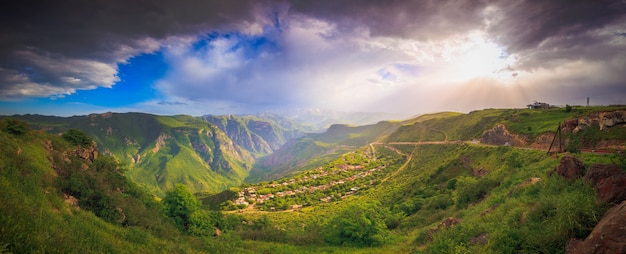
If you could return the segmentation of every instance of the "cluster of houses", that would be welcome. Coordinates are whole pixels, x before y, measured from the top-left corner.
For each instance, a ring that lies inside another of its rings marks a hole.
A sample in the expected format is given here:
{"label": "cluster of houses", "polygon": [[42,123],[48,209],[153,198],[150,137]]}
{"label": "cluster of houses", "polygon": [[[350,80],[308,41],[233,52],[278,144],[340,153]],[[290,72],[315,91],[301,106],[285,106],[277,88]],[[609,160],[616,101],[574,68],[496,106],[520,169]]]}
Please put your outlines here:
{"label": "cluster of houses", "polygon": [[542,102],[535,101],[533,104],[528,104],[527,107],[529,109],[548,109],[550,108],[550,104]]}
{"label": "cluster of houses", "polygon": [[[384,169],[386,166],[382,166],[364,171],[363,172],[364,165],[349,165],[344,164],[336,166],[338,170],[327,172],[321,167],[317,169],[319,174],[307,175],[297,179],[290,179],[281,183],[273,183],[263,186],[257,186],[247,187],[240,191],[238,197],[234,202],[237,205],[250,205],[250,201],[254,203],[254,205],[264,203],[268,200],[278,197],[292,196],[303,193],[309,193],[326,190],[335,185],[342,184],[364,177],[371,175],[375,172]],[[261,195],[257,193],[258,189],[270,187],[271,188],[276,188],[304,182],[333,175],[342,172],[347,172],[350,171],[361,171],[343,179],[332,181],[327,184],[314,186],[303,186],[294,190],[288,190],[278,191]],[[343,194],[342,198],[355,194],[361,187],[352,187],[349,191]],[[319,200],[323,202],[330,202],[333,198],[328,196]]]}

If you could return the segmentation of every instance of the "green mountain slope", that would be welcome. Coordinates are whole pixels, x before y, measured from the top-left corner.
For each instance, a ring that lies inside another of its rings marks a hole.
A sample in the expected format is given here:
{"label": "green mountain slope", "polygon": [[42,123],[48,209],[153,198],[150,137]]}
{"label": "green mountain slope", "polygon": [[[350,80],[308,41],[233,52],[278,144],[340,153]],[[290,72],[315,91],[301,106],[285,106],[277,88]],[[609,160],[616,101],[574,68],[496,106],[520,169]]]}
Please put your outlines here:
{"label": "green mountain slope", "polygon": [[339,124],[333,125],[324,133],[311,133],[301,138],[288,142],[282,147],[269,156],[260,159],[255,165],[250,177],[246,181],[251,182],[275,179],[289,175],[295,170],[299,170],[310,169],[337,158],[343,154],[378,140],[387,135],[394,132],[399,126],[398,122],[383,121],[373,125],[357,126],[351,126]]}
{"label": "green mountain slope", "polygon": [[[563,178],[552,172],[561,159],[539,150],[460,144],[374,144],[378,159],[360,159],[372,155],[371,147],[348,153],[313,170],[305,171],[285,179],[245,186],[235,199],[245,199],[255,205],[239,205],[235,213],[244,217],[246,221],[263,222],[264,228],[243,227],[237,231],[244,238],[279,243],[285,248],[291,248],[293,253],[306,253],[313,249],[319,252],[364,253],[508,253],[564,253],[567,240],[574,238],[583,238],[588,235],[606,210],[606,205],[596,201],[597,194],[590,185],[580,178],[572,180]],[[576,154],[588,167],[594,163],[626,165],[626,158],[618,154]],[[383,163],[384,167],[370,175],[361,173],[372,167],[372,163]],[[313,246],[301,246],[295,249],[303,240]],[[404,153],[402,161],[397,157]],[[264,200],[271,193],[272,198]],[[378,180],[367,179],[373,176]]]}
{"label": "green mountain slope", "polygon": [[246,176],[255,159],[250,153],[234,143],[216,126],[201,119],[189,116],[161,116],[139,113],[106,113],[64,118],[32,115],[19,116],[24,120],[29,122],[33,128],[46,130],[53,133],[59,133],[71,128],[82,130],[96,141],[102,153],[113,155],[129,167],[128,177],[159,196],[164,195],[165,191],[172,188],[177,183],[185,184],[192,192],[208,191],[213,192],[240,184]]}
{"label": "green mountain slope", "polygon": [[467,114],[449,114],[431,117],[425,120],[420,117],[412,120],[408,120],[406,124],[402,126],[395,132],[390,135],[386,140],[398,142],[401,141],[410,141],[414,142],[421,141],[439,141],[452,140],[469,140],[479,138],[483,131],[493,127],[498,123],[505,119],[507,113],[513,111],[506,109],[493,109],[489,110],[474,111]]}
{"label": "green mountain slope", "polygon": [[[463,141],[478,140],[482,138],[486,132],[499,125],[503,125],[506,130],[512,134],[511,136],[520,141],[520,146],[535,146],[547,148],[559,124],[564,124],[566,120],[577,122],[589,122],[590,127],[573,134],[571,129],[562,135],[565,139],[583,143],[581,148],[594,148],[590,143],[600,144],[600,139],[608,140],[613,139],[619,139],[625,136],[626,132],[624,128],[607,128],[602,134],[598,132],[600,128],[599,122],[606,121],[598,118],[598,113],[624,111],[626,107],[622,106],[613,107],[574,107],[569,111],[563,108],[556,108],[545,110],[515,109],[490,109],[475,111],[465,114],[445,112],[420,116],[403,122],[403,125],[385,139],[385,142],[409,142],[432,141]],[[609,120],[618,125],[623,125],[619,117]]]}
{"label": "green mountain slope", "polygon": [[0,130],[0,191],[4,194],[0,195],[0,252],[27,253],[85,253],[194,252],[195,246],[184,241],[177,242],[173,239],[188,239],[181,234],[170,220],[161,215],[158,203],[149,195],[124,177],[124,172],[111,157],[97,155],[96,151],[89,141],[79,145],[69,143],[64,137],[29,131],[27,127],[16,129],[21,131],[7,131],[7,121],[1,121]]}
{"label": "green mountain slope", "polygon": [[[253,175],[277,180],[233,187],[217,195],[202,194],[201,201],[212,209],[226,209],[219,221],[220,212],[196,211],[195,216],[183,218],[194,227],[164,217],[158,208],[172,201],[157,202],[126,178],[144,161],[151,168],[189,167],[204,163],[218,182],[229,176],[242,177],[227,159],[242,161],[251,154],[232,152],[241,149],[216,126],[201,119],[185,116],[166,117],[136,114],[132,120],[114,114],[62,119],[31,116],[31,127],[44,126],[55,135],[29,130],[26,124],[2,119],[0,123],[0,190],[6,195],[0,195],[0,251],[29,252],[123,252],[295,253],[563,253],[570,238],[586,238],[611,203],[600,203],[595,188],[581,178],[566,179],[554,170],[565,155],[581,159],[584,173],[593,163],[614,164],[623,170],[626,165],[624,154],[626,135],[623,108],[575,108],[570,112],[559,109],[539,111],[513,109],[475,111],[469,114],[431,114],[400,123],[389,122],[357,127],[334,125],[326,133],[312,134],[290,142],[273,154],[286,156],[280,162],[295,163],[284,172],[279,166]],[[572,153],[547,154],[545,148],[526,143],[519,147],[468,142],[417,142],[481,139],[501,125],[516,138],[529,142],[551,133],[564,119],[563,134]],[[100,143],[111,142],[111,150],[99,152],[116,156],[116,151],[130,151],[141,156],[128,156],[126,168],[106,156],[98,155],[90,140],[92,136]],[[166,169],[145,177],[154,177],[161,172],[163,180],[190,181],[189,175],[198,173],[191,170],[171,175]],[[59,131],[74,121],[95,132],[86,137],[75,131]],[[609,144],[613,149],[600,153],[578,149],[594,144],[599,147]],[[115,132],[126,125],[136,138]],[[140,133],[148,125],[157,130]],[[178,209],[167,209],[167,214],[180,213]]]}

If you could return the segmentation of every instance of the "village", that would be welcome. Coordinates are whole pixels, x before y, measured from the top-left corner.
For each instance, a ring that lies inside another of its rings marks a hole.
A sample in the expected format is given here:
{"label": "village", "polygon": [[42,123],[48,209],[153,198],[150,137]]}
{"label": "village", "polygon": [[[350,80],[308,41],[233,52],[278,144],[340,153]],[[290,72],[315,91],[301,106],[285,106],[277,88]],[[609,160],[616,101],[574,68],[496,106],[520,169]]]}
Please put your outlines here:
{"label": "village", "polygon": [[319,202],[330,202],[343,199],[356,194],[361,190],[372,186],[376,183],[374,175],[385,170],[389,164],[377,160],[371,155],[359,155],[361,164],[355,164],[354,160],[345,157],[341,159],[342,164],[329,164],[300,174],[292,178],[276,182],[263,183],[246,187],[238,192],[238,197],[232,202],[237,209],[274,211],[299,209]]}

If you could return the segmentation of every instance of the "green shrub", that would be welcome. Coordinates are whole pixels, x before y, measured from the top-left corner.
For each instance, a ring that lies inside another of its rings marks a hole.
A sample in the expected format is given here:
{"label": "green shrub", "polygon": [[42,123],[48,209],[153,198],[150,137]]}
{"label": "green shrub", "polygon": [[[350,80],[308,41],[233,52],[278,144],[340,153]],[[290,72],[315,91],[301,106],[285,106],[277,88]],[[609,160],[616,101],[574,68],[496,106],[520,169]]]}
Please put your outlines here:
{"label": "green shrub", "polygon": [[389,233],[385,222],[389,214],[389,211],[381,207],[379,203],[371,202],[369,203],[359,203],[353,204],[341,211],[326,224],[322,229],[322,233],[326,242],[333,245],[350,246],[379,246],[386,242],[387,234]]}
{"label": "green shrub", "polygon": [[[187,190],[186,186],[181,184],[177,184],[174,190],[168,191],[163,201],[165,212],[167,216],[173,219],[178,226],[186,230],[190,228],[192,221],[192,214],[193,214],[200,209],[199,203],[193,195]],[[196,218],[201,215],[196,215]]]}
{"label": "green shrub", "polygon": [[65,140],[74,145],[81,146],[87,146],[92,144],[93,140],[85,133],[79,130],[73,129],[69,129],[69,130],[62,134],[62,136]]}
{"label": "green shrub", "polygon": [[9,119],[6,119],[3,127],[3,131],[13,135],[23,135],[27,133],[28,133],[29,129],[28,124],[25,122],[17,119],[11,118],[7,118]]}

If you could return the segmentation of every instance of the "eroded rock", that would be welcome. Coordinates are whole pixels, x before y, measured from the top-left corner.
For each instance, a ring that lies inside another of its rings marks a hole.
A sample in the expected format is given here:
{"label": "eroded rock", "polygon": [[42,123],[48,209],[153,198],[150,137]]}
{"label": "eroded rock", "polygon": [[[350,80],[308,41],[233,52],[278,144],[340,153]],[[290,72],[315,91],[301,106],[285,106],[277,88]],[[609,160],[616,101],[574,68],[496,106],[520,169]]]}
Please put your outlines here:
{"label": "eroded rock", "polygon": [[513,146],[524,146],[526,143],[524,139],[517,135],[510,133],[503,124],[499,124],[493,128],[484,132],[483,133],[480,139],[480,143],[495,145],[503,145],[507,144]]}
{"label": "eroded rock", "polygon": [[584,177],[585,180],[592,184],[592,185],[598,194],[597,198],[599,202],[606,203],[619,203],[626,200],[626,172],[622,169],[615,165],[609,164],[594,164],[589,169],[587,173]]}
{"label": "eroded rock", "polygon": [[626,253],[626,201],[624,201],[620,204],[615,206],[607,211],[589,235],[584,240],[576,239],[570,239],[566,245],[566,253],[571,254],[607,253]]}
{"label": "eroded rock", "polygon": [[573,157],[569,155],[566,155],[561,158],[560,164],[555,168],[556,173],[560,176],[567,179],[576,179],[582,177],[585,169],[585,165],[580,159]]}

